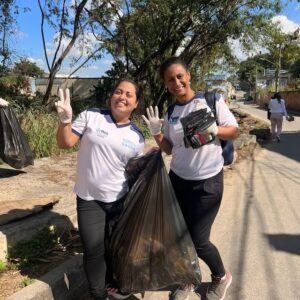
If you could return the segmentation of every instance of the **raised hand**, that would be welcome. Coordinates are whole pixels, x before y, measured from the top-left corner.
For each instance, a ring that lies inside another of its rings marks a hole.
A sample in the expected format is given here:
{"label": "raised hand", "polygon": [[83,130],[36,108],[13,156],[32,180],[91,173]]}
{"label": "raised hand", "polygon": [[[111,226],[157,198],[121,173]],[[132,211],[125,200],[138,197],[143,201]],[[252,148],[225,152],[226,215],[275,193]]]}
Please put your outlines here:
{"label": "raised hand", "polygon": [[149,118],[146,118],[143,114],[142,117],[143,119],[147,125],[152,135],[157,135],[161,133],[162,123],[163,125],[164,120],[159,118],[158,108],[159,107],[155,106],[154,111],[152,106],[148,107],[150,108],[146,108],[147,116]]}
{"label": "raised hand", "polygon": [[70,93],[69,89],[65,89],[65,91],[64,91],[61,89],[59,89],[59,101],[55,102],[55,104],[60,121],[62,123],[66,124],[71,123],[72,119],[72,108],[70,104]]}

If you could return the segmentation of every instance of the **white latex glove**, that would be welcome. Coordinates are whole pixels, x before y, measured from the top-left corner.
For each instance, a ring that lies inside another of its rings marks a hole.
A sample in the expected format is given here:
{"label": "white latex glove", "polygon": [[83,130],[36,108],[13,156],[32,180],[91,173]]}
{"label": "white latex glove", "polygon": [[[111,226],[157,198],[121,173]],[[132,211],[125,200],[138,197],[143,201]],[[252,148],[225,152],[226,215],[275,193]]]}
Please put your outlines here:
{"label": "white latex glove", "polygon": [[65,89],[65,94],[64,91],[61,89],[59,89],[59,96],[60,100],[55,103],[55,104],[60,121],[62,123],[66,124],[71,123],[72,119],[72,108],[70,104],[70,93],[69,89]]}
{"label": "white latex glove", "polygon": [[214,123],[205,130],[205,133],[210,134],[212,134],[214,137],[217,136],[218,132],[218,127],[215,121]]}
{"label": "white latex glove", "polygon": [[161,130],[164,119],[159,119],[158,107],[156,105],[153,111],[153,109],[151,105],[148,109],[147,107],[146,110],[148,118],[148,120],[143,114],[142,117],[147,125],[152,135],[157,135],[161,133]]}
{"label": "white latex glove", "polygon": [[7,107],[9,104],[10,103],[2,98],[0,98],[0,107]]}

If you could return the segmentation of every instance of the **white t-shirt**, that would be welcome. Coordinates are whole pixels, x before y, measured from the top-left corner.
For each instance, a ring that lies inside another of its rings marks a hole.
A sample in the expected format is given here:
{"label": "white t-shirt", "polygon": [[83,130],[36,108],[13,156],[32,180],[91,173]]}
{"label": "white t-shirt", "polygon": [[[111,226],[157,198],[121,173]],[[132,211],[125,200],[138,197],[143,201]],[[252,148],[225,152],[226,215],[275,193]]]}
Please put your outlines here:
{"label": "white t-shirt", "polygon": [[125,195],[128,191],[128,185],[126,180],[125,167],[129,159],[136,156],[142,155],[144,147],[144,137],[140,130],[132,123],[121,125],[116,124],[109,110],[94,108],[81,112],[72,125],[72,130],[76,135],[80,136],[80,146],[77,159],[77,176],[74,191],[79,197],[85,200],[99,200],[105,202],[113,202]]}
{"label": "white t-shirt", "polygon": [[[165,137],[173,144],[171,164],[170,167],[173,172],[180,177],[187,180],[200,180],[212,177],[220,172],[223,167],[224,160],[222,154],[222,148],[220,144],[220,140],[216,137],[213,141],[197,149],[190,148],[186,148],[184,144],[184,134],[180,119],[193,111],[204,108],[210,109],[205,100],[204,93],[197,93],[189,102],[182,104],[176,103],[168,121],[168,114],[165,115],[164,122],[164,131]],[[221,94],[216,94],[216,113],[219,126],[225,127],[228,126],[233,126],[238,127],[237,121],[229,109]]]}
{"label": "white t-shirt", "polygon": [[269,103],[269,108],[271,113],[279,113],[285,116],[288,116],[285,105],[285,102],[282,98],[279,103],[276,97],[275,99],[271,99]]}

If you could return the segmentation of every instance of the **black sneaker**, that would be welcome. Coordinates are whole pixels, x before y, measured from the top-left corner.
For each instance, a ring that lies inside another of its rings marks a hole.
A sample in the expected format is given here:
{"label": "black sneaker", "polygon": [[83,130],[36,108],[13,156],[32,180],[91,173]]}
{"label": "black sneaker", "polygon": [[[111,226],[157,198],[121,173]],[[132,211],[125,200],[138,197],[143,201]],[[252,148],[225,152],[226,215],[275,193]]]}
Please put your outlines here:
{"label": "black sneaker", "polygon": [[226,271],[225,277],[224,278],[216,277],[212,275],[212,281],[207,290],[206,297],[207,300],[224,300],[225,298],[226,292],[232,281],[232,277],[230,273]]}

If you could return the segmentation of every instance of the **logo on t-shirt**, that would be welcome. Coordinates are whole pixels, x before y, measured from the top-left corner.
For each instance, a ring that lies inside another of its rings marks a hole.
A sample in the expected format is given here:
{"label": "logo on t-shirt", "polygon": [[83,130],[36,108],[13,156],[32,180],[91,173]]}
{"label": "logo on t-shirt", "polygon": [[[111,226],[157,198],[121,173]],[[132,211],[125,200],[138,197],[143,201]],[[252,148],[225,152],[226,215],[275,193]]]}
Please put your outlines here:
{"label": "logo on t-shirt", "polygon": [[132,150],[135,151],[136,147],[136,145],[134,143],[127,139],[123,138],[122,142],[122,146],[123,146]]}
{"label": "logo on t-shirt", "polygon": [[97,128],[96,131],[97,136],[102,137],[107,137],[108,136],[108,132],[100,128]]}
{"label": "logo on t-shirt", "polygon": [[179,116],[175,116],[177,117],[170,117],[169,122],[169,124],[173,124],[171,125],[177,124],[178,120],[179,120]]}

